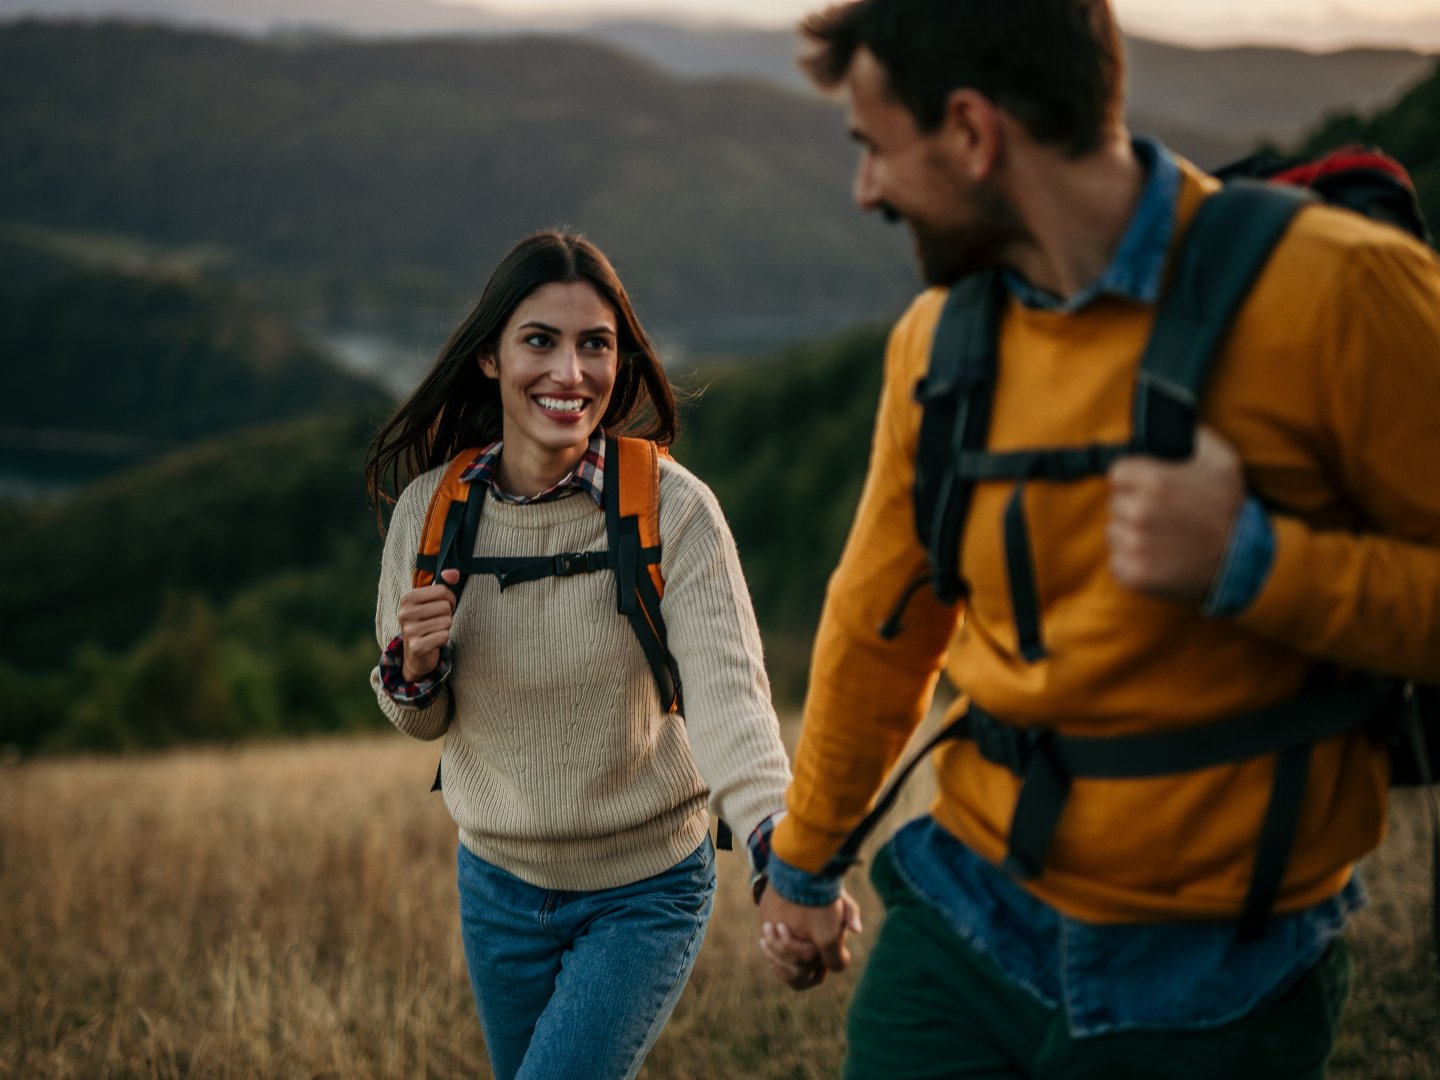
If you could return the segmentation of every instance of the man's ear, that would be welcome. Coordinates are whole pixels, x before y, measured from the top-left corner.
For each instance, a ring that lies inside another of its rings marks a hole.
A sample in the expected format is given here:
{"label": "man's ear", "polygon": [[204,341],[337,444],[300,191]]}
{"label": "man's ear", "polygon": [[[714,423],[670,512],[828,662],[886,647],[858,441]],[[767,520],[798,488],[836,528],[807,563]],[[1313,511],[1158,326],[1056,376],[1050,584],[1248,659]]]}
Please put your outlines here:
{"label": "man's ear", "polygon": [[480,353],[477,358],[480,369],[485,376],[492,379],[498,379],[498,367],[495,357],[493,353]]}
{"label": "man's ear", "polygon": [[947,98],[940,128],[946,137],[946,145],[955,164],[970,182],[980,182],[990,177],[1000,159],[1004,135],[1001,111],[989,97],[971,88],[961,88],[951,91]]}

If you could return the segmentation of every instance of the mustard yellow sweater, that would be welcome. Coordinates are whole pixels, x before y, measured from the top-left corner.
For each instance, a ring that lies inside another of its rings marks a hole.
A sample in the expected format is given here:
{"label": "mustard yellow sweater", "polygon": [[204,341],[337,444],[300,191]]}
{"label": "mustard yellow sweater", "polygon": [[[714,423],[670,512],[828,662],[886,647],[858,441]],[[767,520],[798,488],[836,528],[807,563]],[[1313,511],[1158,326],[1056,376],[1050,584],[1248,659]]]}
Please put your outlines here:
{"label": "mustard yellow sweater", "polygon": [[[911,603],[903,635],[887,643],[876,634],[903,585],[926,569],[910,499],[920,413],[910,391],[925,369],[944,294],[934,290],[919,297],[891,335],[868,475],[852,533],[828,589],[786,818],[773,835],[775,853],[795,866],[817,870],[859,819],[925,712],[941,667],[960,691],[1016,724],[1051,726],[1077,734],[1125,733],[1190,725],[1291,697],[1317,659],[1440,681],[1440,267],[1431,252],[1396,231],[1319,206],[1303,210],[1244,307],[1210,389],[1203,419],[1240,449],[1251,489],[1270,506],[1278,545],[1272,572],[1253,607],[1233,620],[1209,619],[1196,606],[1151,599],[1119,587],[1107,570],[1105,478],[1066,485],[1029,484],[1027,502],[1048,658],[1031,665],[1017,656],[1000,524],[1010,484],[978,486],[963,539],[962,562],[973,590],[967,604],[946,609],[926,589]],[[1104,922],[1234,915],[1246,892],[1273,768],[1270,758],[1166,779],[1075,782],[1043,874],[1027,887],[1069,916]],[[1128,437],[1136,368],[1155,312],[1107,298],[1075,314],[1030,311],[1012,301],[1003,320],[990,445],[994,449],[1120,441]],[[1296,845],[1277,908],[1296,910],[1332,894],[1384,833],[1386,776],[1383,754],[1354,733],[1316,747]],[[936,820],[985,858],[1000,862],[1020,781],[962,742],[937,753]],[[1186,165],[1178,209],[1181,234],[1214,181]]]}

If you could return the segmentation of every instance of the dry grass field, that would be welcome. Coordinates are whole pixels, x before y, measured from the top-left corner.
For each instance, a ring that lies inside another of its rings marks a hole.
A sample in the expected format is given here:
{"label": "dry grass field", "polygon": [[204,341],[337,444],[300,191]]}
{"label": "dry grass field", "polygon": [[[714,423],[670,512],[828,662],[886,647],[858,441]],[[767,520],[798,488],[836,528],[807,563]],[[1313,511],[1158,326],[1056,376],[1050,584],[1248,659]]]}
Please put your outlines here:
{"label": "dry grass field", "polygon": [[[0,768],[0,1078],[445,1078],[489,1075],[463,969],[453,882],[455,832],[438,797],[426,795],[436,749],[391,735],[228,750],[184,751],[142,758],[37,762]],[[741,856],[721,858],[721,890],[711,931],[690,986],[642,1076],[704,1080],[834,1077],[842,1054],[842,1014],[854,975],[831,980],[814,992],[796,996],[773,981],[760,960]],[[1397,796],[1393,837],[1369,865],[1373,905],[1354,927],[1358,982],[1332,1076],[1346,1079],[1435,1080],[1440,996],[1425,937],[1427,844],[1417,799]],[[868,931],[857,944],[857,970],[881,918],[859,874],[852,883],[866,908]],[[913,809],[925,800],[923,779],[906,799]]]}

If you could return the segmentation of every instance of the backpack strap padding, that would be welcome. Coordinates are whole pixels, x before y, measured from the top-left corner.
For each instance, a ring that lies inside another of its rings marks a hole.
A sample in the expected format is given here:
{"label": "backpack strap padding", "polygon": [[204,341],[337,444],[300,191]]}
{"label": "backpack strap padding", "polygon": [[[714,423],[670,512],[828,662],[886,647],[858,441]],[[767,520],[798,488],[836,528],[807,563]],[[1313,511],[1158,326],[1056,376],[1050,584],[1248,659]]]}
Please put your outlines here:
{"label": "backpack strap padding", "polygon": [[606,465],[607,479],[611,475],[618,476],[619,490],[618,514],[621,518],[634,517],[637,523],[642,560],[646,565],[656,594],[663,598],[664,584],[658,561],[650,561],[645,557],[650,551],[659,549],[661,543],[658,514],[659,496],[659,450],[652,440],[619,436],[611,441],[616,455],[615,472],[611,474],[608,460]]}
{"label": "backpack strap padding", "polygon": [[1234,318],[1295,214],[1314,199],[1299,189],[1238,179],[1207,199],[1196,214],[1183,241],[1141,361],[1135,400],[1134,432],[1137,449],[1152,456],[1181,460],[1191,456],[1202,394],[1215,359],[1230,332]]}
{"label": "backpack strap padding", "polygon": [[471,485],[459,478],[474,462],[481,450],[476,448],[461,452],[448,465],[437,488],[431,497],[422,529],[418,558],[435,564],[433,569],[416,566],[413,577],[413,586],[419,588],[432,584],[443,567],[446,539],[446,524],[451,521],[451,506],[457,503],[468,504]]}
{"label": "backpack strap padding", "polygon": [[651,440],[610,436],[606,442],[605,478],[602,498],[606,520],[607,542],[616,579],[618,611],[629,620],[654,675],[663,708],[669,713],[683,709],[678,667],[668,650],[666,628],[661,609],[664,583],[659,564],[660,542],[658,514],[659,490],[659,451]]}
{"label": "backpack strap padding", "polygon": [[956,476],[955,463],[960,455],[983,448],[987,438],[996,367],[999,313],[1004,294],[997,271],[984,271],[967,276],[950,289],[935,330],[927,374],[916,387],[915,395],[923,410],[917,448],[914,497],[917,531],[928,555],[934,591],[943,603],[954,603],[966,591],[959,562],[961,540],[973,484]]}

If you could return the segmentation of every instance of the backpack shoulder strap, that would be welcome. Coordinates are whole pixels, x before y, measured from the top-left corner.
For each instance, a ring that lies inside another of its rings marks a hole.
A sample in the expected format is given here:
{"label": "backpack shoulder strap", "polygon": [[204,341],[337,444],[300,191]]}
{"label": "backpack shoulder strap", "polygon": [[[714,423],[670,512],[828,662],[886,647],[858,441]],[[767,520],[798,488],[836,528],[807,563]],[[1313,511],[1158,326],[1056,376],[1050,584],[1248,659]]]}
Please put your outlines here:
{"label": "backpack shoulder strap", "polygon": [[1137,450],[1170,460],[1188,457],[1192,450],[1200,403],[1214,360],[1228,336],[1236,314],[1297,212],[1314,198],[1295,188],[1248,180],[1234,180],[1202,203],[1182,243],[1141,361],[1135,398],[1134,435]]}
{"label": "backpack shoulder strap", "polygon": [[918,535],[928,554],[934,591],[944,603],[953,603],[965,592],[959,569],[959,545],[973,484],[960,481],[954,468],[958,452],[983,448],[987,437],[996,371],[996,353],[1003,291],[998,272],[984,271],[967,276],[950,289],[936,327],[927,374],[915,387],[915,399],[923,407],[915,465],[914,506]]}
{"label": "backpack shoulder strap", "polygon": [[661,544],[658,513],[659,493],[659,450],[651,440],[626,437],[609,437],[606,441],[605,477],[602,498],[606,517],[607,543],[616,579],[618,611],[629,619],[654,675],[664,709],[674,712],[682,708],[678,666],[668,651],[666,628],[661,610],[664,582],[660,567]]}
{"label": "backpack shoulder strap", "polygon": [[[477,491],[472,484],[460,478],[481,452],[480,447],[464,450],[450,462],[430,500],[423,526],[413,577],[413,586],[417,588],[433,584],[442,568],[461,568],[461,562],[468,553],[468,549],[461,541],[462,536],[473,536],[484,498],[483,487]],[[461,581],[451,588],[458,595],[466,579],[462,569]]]}
{"label": "backpack shoulder strap", "polygon": [[[663,708],[671,712],[683,711],[683,696],[677,663],[668,650],[666,627],[660,607],[665,585],[660,566],[661,542],[659,523],[659,458],[670,457],[669,450],[646,438],[616,437],[607,440],[604,499],[606,509],[608,541],[617,578],[617,608],[629,618],[653,672]],[[734,842],[728,824],[721,818],[717,823],[715,846],[721,850],[731,850]]]}

